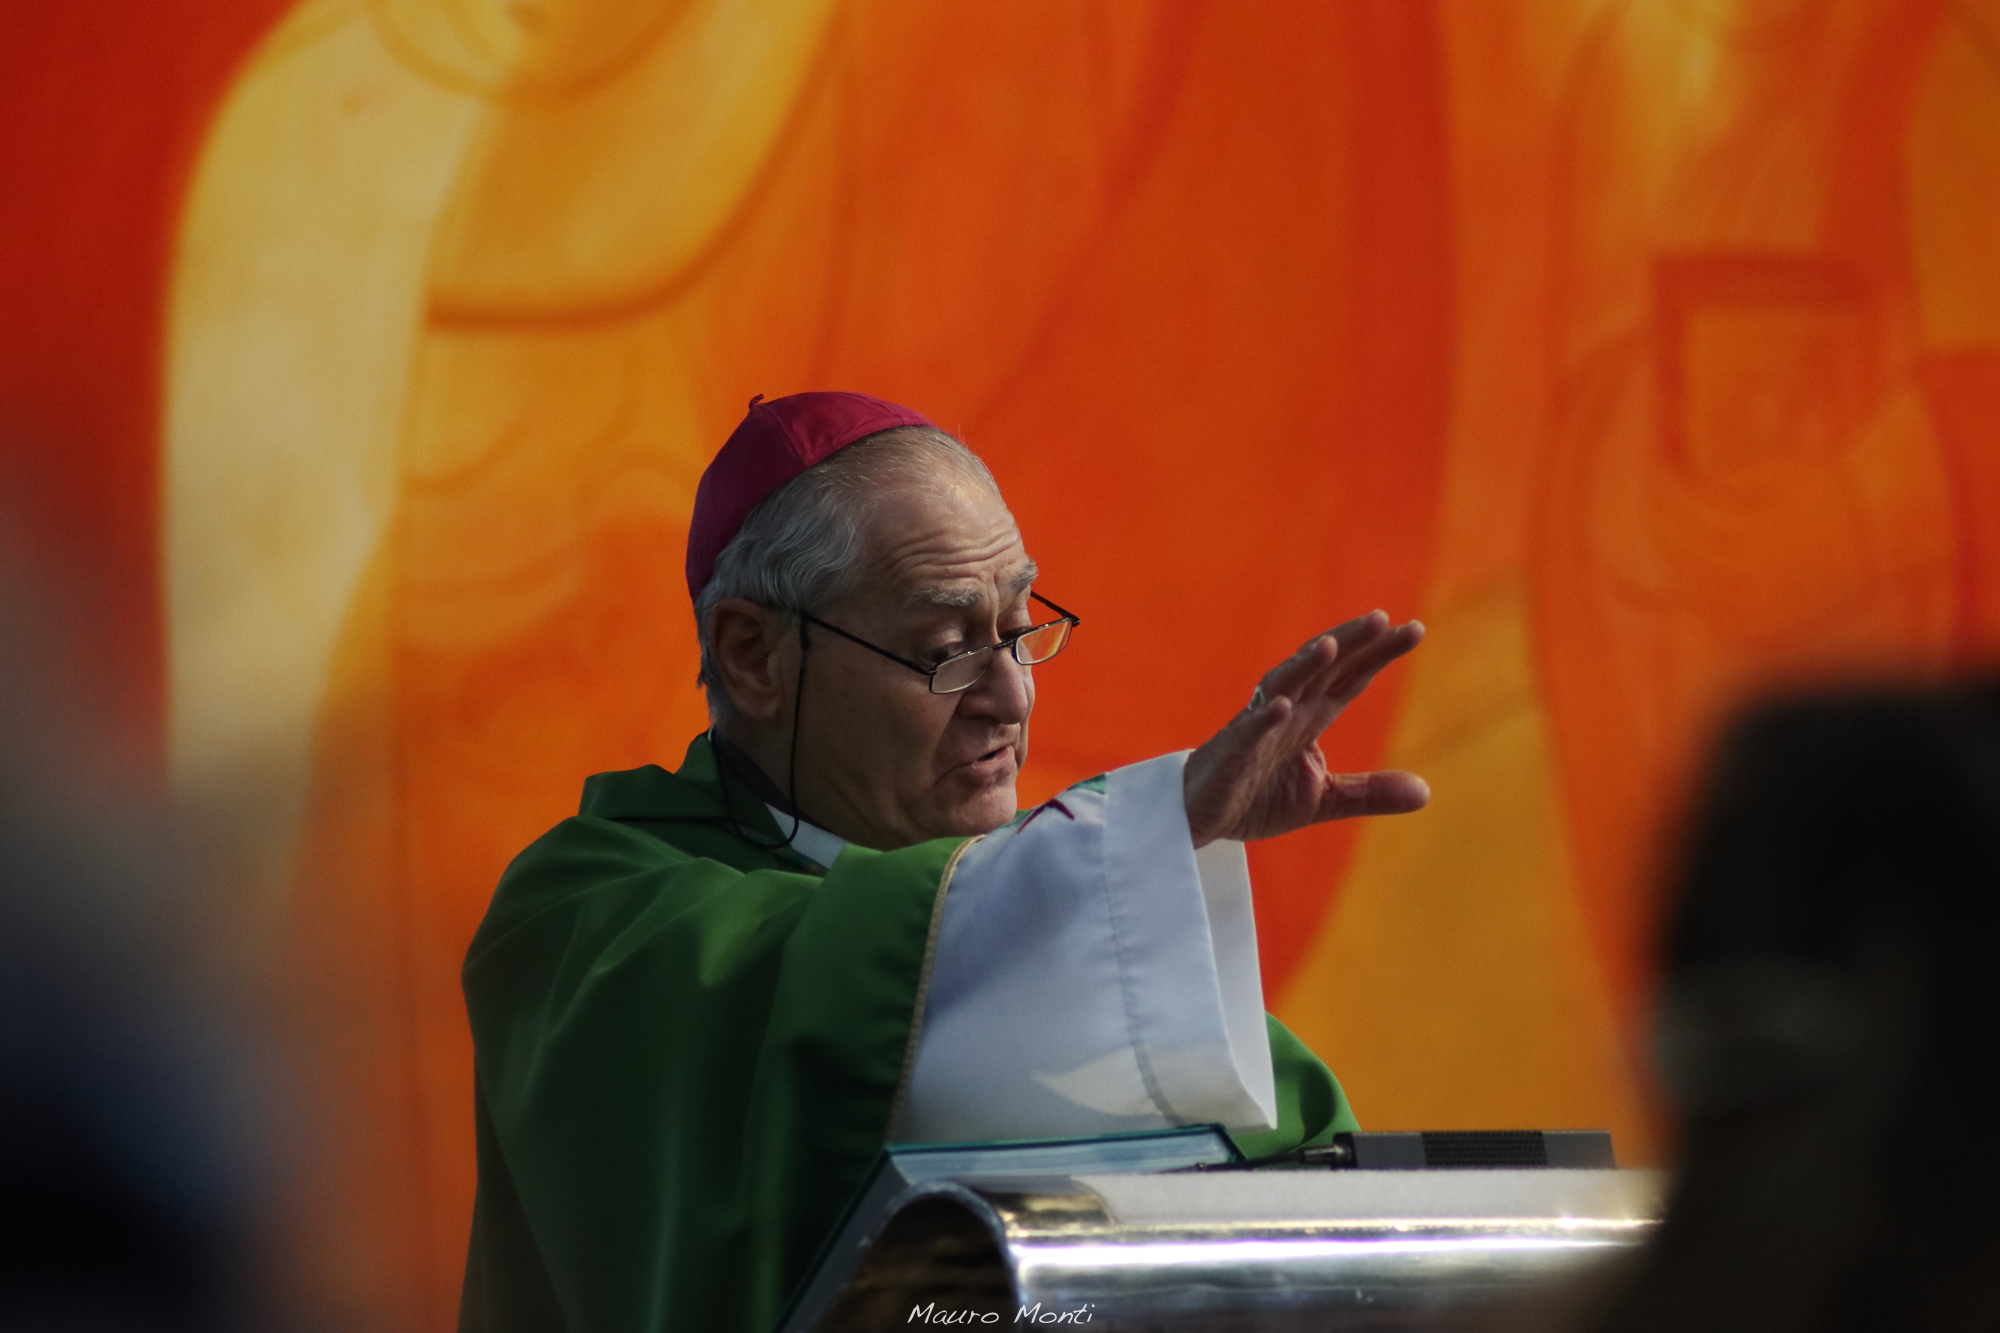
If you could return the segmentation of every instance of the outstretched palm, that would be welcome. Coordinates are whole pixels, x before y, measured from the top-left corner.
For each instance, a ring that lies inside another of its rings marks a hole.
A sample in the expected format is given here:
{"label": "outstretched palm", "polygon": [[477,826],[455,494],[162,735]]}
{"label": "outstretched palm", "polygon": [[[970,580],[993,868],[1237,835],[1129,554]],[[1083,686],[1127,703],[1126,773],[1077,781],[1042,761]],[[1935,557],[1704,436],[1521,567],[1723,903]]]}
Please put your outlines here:
{"label": "outstretched palm", "polygon": [[1218,839],[1247,840],[1272,837],[1325,820],[1416,810],[1428,801],[1429,787],[1414,774],[1394,770],[1352,775],[1329,773],[1317,739],[1384,666],[1413,649],[1423,639],[1423,625],[1413,621],[1391,629],[1386,614],[1376,610],[1316,637],[1264,676],[1254,702],[1190,756],[1185,772],[1184,794],[1190,830],[1197,847]]}

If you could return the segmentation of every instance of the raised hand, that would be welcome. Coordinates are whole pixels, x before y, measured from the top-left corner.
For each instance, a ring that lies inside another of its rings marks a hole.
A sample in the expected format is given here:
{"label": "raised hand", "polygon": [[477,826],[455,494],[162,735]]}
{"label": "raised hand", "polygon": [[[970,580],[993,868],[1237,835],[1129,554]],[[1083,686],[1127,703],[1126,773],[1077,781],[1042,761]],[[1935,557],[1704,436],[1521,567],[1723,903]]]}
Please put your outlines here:
{"label": "raised hand", "polygon": [[1386,614],[1378,610],[1318,635],[1264,676],[1250,705],[1189,757],[1184,776],[1184,797],[1190,830],[1197,848],[1217,839],[1247,840],[1272,837],[1322,821],[1356,816],[1410,812],[1426,805],[1429,788],[1416,774],[1399,771],[1329,774],[1317,738],[1384,667],[1416,647],[1425,630],[1416,620],[1391,628]]}

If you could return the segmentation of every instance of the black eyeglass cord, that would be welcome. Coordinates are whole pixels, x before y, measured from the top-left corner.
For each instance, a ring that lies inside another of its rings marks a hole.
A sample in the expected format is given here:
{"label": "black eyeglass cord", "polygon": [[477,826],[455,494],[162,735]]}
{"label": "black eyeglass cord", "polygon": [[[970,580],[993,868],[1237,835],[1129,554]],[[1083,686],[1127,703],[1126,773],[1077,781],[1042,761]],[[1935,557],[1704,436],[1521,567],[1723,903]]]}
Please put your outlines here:
{"label": "black eyeglass cord", "polygon": [[[802,826],[802,815],[796,797],[796,771],[805,674],[809,649],[809,639],[806,619],[801,615],[799,622],[801,654],[795,692],[793,725],[789,748],[786,798],[793,820],[791,831],[778,843],[769,843],[751,834],[736,817],[727,793],[729,760],[721,754],[717,755],[718,780],[722,788],[726,822],[731,831],[745,841],[769,851],[790,851],[799,856],[794,841]],[[672,822],[695,822],[713,824],[719,822],[711,819],[678,817]]]}
{"label": "black eyeglass cord", "polygon": [[774,854],[789,853],[817,869],[823,869],[789,845],[799,826],[795,823],[793,834],[781,841],[772,841],[744,826],[737,816],[729,797],[730,776],[728,762],[718,761],[718,779],[723,791],[724,814],[720,816],[693,816],[671,815],[648,817],[657,822],[694,824],[726,830],[740,840],[763,851]]}
{"label": "black eyeglass cord", "polygon": [[788,761],[787,797],[794,823],[791,830],[780,846],[796,851],[793,842],[801,828],[802,818],[796,792],[796,768],[802,717],[803,689],[809,652],[808,626],[805,617],[799,616],[798,621],[801,652],[795,689],[794,711]]}

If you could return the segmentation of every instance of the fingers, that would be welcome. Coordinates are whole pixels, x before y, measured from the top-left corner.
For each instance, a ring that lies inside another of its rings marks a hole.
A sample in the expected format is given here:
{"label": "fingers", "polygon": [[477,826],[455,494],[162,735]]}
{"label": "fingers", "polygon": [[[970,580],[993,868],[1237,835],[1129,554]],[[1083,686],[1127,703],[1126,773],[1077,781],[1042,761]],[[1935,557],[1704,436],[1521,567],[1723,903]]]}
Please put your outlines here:
{"label": "fingers", "polygon": [[1365,615],[1355,618],[1324,632],[1337,640],[1343,653],[1348,653],[1360,648],[1380,637],[1389,627],[1389,618],[1385,611],[1377,609]]}
{"label": "fingers", "polygon": [[1360,694],[1380,670],[1418,645],[1426,632],[1424,626],[1416,620],[1391,628],[1387,614],[1379,609],[1332,628],[1306,642],[1293,655],[1267,673],[1259,685],[1266,699],[1284,696],[1301,703],[1321,701],[1344,704]]}
{"label": "fingers", "polygon": [[1227,726],[1224,731],[1234,731],[1246,747],[1252,747],[1280,729],[1296,707],[1292,699],[1282,694],[1269,694],[1262,703],[1246,710]]}
{"label": "fingers", "polygon": [[1219,771],[1236,773],[1255,766],[1258,750],[1272,737],[1280,732],[1297,707],[1292,700],[1282,695],[1273,695],[1242,710],[1196,752],[1206,752],[1213,766]]}
{"label": "fingers", "polygon": [[1267,673],[1262,682],[1262,687],[1267,698],[1284,697],[1300,698],[1310,695],[1329,675],[1340,651],[1339,644],[1328,634],[1311,639],[1291,656]]}
{"label": "fingers", "polygon": [[1281,679],[1283,692],[1303,703],[1323,699],[1342,706],[1360,694],[1382,669],[1414,648],[1424,639],[1425,627],[1416,620],[1391,628],[1385,615],[1379,611],[1331,630],[1307,646],[1332,645],[1334,656],[1327,657],[1325,648],[1314,654],[1305,649],[1267,677],[1267,694]]}
{"label": "fingers", "polygon": [[1368,650],[1390,632],[1387,614],[1379,609],[1325,631],[1306,644],[1294,657],[1303,663],[1301,677],[1287,693],[1298,699],[1310,698],[1326,692],[1334,682],[1348,671],[1347,660]]}
{"label": "fingers", "polygon": [[1315,822],[1354,817],[1407,813],[1422,809],[1430,799],[1429,785],[1417,774],[1399,770],[1387,770],[1363,774],[1329,774]]}
{"label": "fingers", "polygon": [[1337,702],[1344,704],[1359,695],[1382,669],[1415,648],[1423,639],[1426,630],[1421,622],[1411,621],[1382,633],[1354,651],[1341,653],[1339,672],[1326,685],[1327,694]]}

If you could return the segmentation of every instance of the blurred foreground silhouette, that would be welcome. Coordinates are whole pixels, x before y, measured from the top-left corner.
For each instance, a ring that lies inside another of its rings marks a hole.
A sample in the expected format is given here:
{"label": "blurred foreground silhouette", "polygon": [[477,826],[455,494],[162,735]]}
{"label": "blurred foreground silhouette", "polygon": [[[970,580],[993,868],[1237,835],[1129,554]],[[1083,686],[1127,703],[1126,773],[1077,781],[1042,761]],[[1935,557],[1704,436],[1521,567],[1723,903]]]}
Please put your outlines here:
{"label": "blurred foreground silhouette", "polygon": [[68,660],[50,600],[0,565],[0,1329],[81,1332],[270,1328],[256,1293],[268,1156],[262,1140],[268,1084],[258,1073],[250,1005],[227,985],[215,954],[218,899],[149,776],[120,756],[107,727],[76,703],[78,662]]}
{"label": "blurred foreground silhouette", "polygon": [[1837,1330],[1992,1330],[2000,1325],[2000,1157],[1993,1152],[1991,1120],[2000,1086],[2000,971],[1994,957],[2000,913],[2000,688],[1834,694],[1768,705],[1741,720],[1721,748],[1680,869],[1681,891],[1665,931],[1657,1046],[1662,1077],[1681,1132],[1668,1217],[1654,1242],[1593,1301],[1592,1333],[1833,1333]]}

